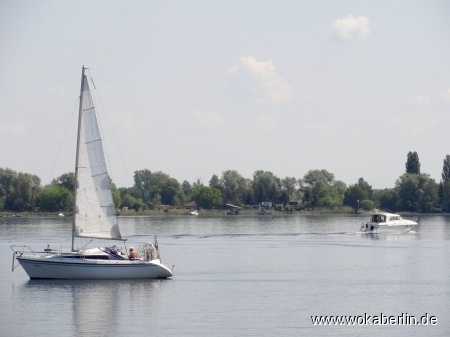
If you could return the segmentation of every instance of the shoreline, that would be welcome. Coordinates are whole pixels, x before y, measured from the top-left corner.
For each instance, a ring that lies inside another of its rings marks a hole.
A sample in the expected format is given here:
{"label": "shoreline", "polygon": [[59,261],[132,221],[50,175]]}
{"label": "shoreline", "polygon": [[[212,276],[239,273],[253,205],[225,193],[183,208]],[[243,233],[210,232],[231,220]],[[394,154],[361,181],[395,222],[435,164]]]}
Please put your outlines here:
{"label": "shoreline", "polygon": [[[364,213],[356,214],[350,209],[346,208],[342,209],[320,209],[293,211],[287,212],[274,210],[268,213],[262,214],[261,215],[260,210],[242,210],[237,214],[230,214],[229,210],[224,209],[218,210],[209,210],[203,209],[197,210],[198,215],[191,215],[189,210],[184,209],[154,210],[149,210],[137,212],[132,210],[125,210],[118,214],[118,217],[253,217],[257,216],[262,217],[300,216],[313,215],[352,215],[364,217],[371,212],[369,211]],[[73,217],[71,212],[64,213],[48,212],[25,212],[17,213],[4,211],[6,212],[0,212],[0,217],[17,218],[23,217],[42,218]],[[398,212],[398,214],[405,215],[424,215],[437,215],[446,214],[441,212],[429,213]]]}

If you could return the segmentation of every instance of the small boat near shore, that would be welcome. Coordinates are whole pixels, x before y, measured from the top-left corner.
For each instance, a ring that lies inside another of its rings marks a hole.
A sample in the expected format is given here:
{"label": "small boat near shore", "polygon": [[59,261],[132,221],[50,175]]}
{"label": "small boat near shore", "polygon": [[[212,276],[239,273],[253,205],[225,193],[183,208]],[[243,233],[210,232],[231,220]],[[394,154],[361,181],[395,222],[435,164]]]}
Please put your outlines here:
{"label": "small boat near shore", "polygon": [[371,233],[375,234],[382,233],[404,233],[409,232],[415,228],[418,224],[418,217],[408,218],[404,218],[398,214],[394,213],[384,212],[376,209],[371,215],[370,219],[366,222],[361,225],[359,233]]}

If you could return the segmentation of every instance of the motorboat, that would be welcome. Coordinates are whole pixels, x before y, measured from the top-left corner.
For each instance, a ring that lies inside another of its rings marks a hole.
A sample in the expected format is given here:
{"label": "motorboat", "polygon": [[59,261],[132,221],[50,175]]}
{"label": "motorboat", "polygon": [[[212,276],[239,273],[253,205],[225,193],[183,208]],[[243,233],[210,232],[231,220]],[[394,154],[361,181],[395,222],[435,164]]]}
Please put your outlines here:
{"label": "motorboat", "polygon": [[409,218],[405,218],[398,214],[394,213],[385,212],[375,209],[371,214],[370,220],[366,222],[361,225],[360,230],[361,233],[405,233],[410,231],[414,229],[418,224],[418,217]]}

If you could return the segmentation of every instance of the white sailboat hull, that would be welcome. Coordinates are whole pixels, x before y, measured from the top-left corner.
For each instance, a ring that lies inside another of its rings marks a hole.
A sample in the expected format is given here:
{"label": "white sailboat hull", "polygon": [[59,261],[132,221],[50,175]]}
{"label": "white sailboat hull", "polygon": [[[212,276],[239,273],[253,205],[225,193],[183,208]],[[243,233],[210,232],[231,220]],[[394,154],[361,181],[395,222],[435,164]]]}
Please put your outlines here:
{"label": "white sailboat hull", "polygon": [[70,258],[62,256],[55,255],[53,256],[46,256],[40,257],[28,256],[16,257],[17,260],[31,279],[72,279],[76,280],[89,279],[144,279],[167,278],[173,276],[172,271],[170,270],[158,260],[154,260],[147,262],[140,260],[90,260]]}

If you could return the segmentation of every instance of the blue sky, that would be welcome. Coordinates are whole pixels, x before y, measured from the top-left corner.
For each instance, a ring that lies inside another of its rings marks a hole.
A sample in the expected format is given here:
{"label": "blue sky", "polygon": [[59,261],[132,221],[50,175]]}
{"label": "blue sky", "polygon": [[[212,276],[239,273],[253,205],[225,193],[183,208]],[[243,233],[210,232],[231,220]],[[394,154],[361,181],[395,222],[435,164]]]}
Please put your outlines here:
{"label": "blue sky", "polygon": [[113,1],[0,1],[0,166],[38,175],[44,184],[65,172],[73,171],[77,104],[82,64],[88,67],[97,89],[97,107],[104,124],[102,128],[111,176],[118,186],[132,186],[134,170],[163,171],[179,181],[208,183],[212,175],[232,169],[249,179],[256,170],[271,171],[280,178],[291,177],[302,178],[310,169],[325,169],[350,186],[362,177],[375,188],[393,187],[397,178],[404,173],[408,151],[418,151],[422,171],[439,182],[444,158],[449,153],[450,92],[450,1]]}

